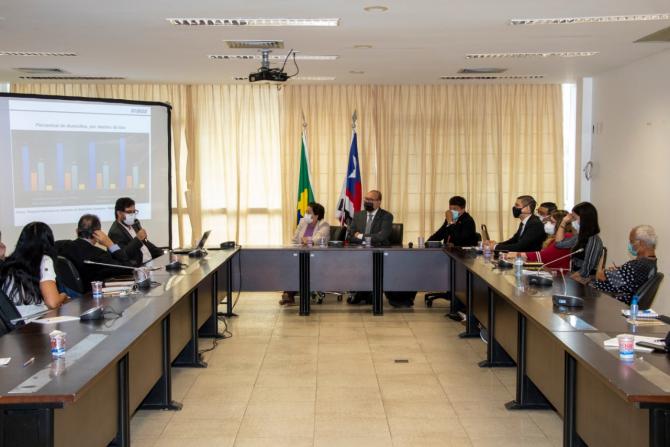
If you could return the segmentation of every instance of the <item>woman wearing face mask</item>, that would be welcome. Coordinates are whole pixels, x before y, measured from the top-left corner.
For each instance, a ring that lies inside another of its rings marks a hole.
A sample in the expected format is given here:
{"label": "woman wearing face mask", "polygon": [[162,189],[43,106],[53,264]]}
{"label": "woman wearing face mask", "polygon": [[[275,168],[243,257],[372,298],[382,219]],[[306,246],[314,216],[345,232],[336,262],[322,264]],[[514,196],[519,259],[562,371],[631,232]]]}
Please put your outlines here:
{"label": "woman wearing face mask", "polygon": [[301,219],[295,232],[292,241],[295,244],[302,244],[307,245],[310,238],[316,245],[323,238],[327,244],[330,237],[330,225],[324,220],[325,214],[325,210],[323,206],[315,202],[312,202],[308,204],[305,216]]}
{"label": "woman wearing face mask", "polygon": [[630,305],[632,297],[649,278],[657,272],[657,260],[655,252],[657,238],[654,228],[648,225],[641,225],[633,228],[629,234],[628,253],[635,258],[618,267],[614,265],[606,269],[601,261],[595,279],[591,284],[594,288],[604,291],[617,299]]}
{"label": "woman wearing face mask", "polygon": [[[321,240],[326,245],[330,238],[330,225],[324,220],[325,214],[325,209],[320,203],[312,202],[308,204],[305,216],[302,218],[297,227],[292,240],[293,244],[299,244],[308,245],[311,241],[317,246]],[[297,292],[293,291],[288,291],[283,293],[282,298],[279,302],[280,305],[294,305]]]}
{"label": "woman wearing face mask", "polygon": [[[572,278],[583,283],[588,283],[594,275],[603,251],[603,243],[599,235],[600,230],[598,222],[597,209],[590,202],[582,202],[573,207],[572,212],[565,216],[556,230],[556,247],[563,249],[570,249],[574,256],[572,256],[571,270],[574,272]],[[577,237],[566,238],[566,228],[568,224],[572,225],[573,230],[577,233]],[[577,250],[583,250],[577,254]]]}
{"label": "woman wearing face mask", "polygon": [[[561,249],[556,246],[555,230],[558,222],[561,222],[569,213],[564,210],[555,210],[550,215],[544,227],[547,238],[541,251],[520,253],[524,261],[533,262],[545,263],[547,268],[558,269],[564,269],[566,270],[570,268],[570,261],[569,257],[564,257],[570,254],[570,249],[565,248]],[[573,230],[570,223],[568,223],[564,232],[564,238],[571,238]],[[512,260],[516,257],[517,253],[511,252],[506,255],[507,259]]]}

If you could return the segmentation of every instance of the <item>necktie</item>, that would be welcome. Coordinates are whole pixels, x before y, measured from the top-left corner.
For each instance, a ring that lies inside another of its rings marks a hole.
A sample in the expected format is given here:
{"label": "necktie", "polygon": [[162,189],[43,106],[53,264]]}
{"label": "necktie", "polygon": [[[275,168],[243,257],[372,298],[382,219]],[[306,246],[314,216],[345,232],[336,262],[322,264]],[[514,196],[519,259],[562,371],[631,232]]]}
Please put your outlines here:
{"label": "necktie", "polygon": [[373,218],[374,217],[373,214],[368,213],[366,225],[365,230],[365,234],[370,234]]}
{"label": "necktie", "polygon": [[518,229],[518,233],[519,237],[523,234],[524,226],[523,222],[522,224],[521,222]]}

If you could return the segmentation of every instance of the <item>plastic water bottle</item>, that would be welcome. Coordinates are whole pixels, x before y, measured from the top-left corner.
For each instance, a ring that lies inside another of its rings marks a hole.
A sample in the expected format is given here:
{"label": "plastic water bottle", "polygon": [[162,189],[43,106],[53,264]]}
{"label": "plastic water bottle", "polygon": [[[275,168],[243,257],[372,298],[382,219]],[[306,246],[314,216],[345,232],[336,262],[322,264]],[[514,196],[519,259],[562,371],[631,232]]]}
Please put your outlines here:
{"label": "plastic water bottle", "polygon": [[515,277],[520,278],[522,277],[524,262],[520,254],[517,254],[515,259],[514,262],[514,273]]}
{"label": "plastic water bottle", "polygon": [[635,294],[632,298],[630,306],[630,319],[631,321],[635,321],[637,320],[638,310],[639,310],[638,303],[639,297]]}
{"label": "plastic water bottle", "polygon": [[485,261],[486,262],[488,262],[490,260],[491,256],[491,248],[488,242],[487,242],[483,244],[483,254]]}

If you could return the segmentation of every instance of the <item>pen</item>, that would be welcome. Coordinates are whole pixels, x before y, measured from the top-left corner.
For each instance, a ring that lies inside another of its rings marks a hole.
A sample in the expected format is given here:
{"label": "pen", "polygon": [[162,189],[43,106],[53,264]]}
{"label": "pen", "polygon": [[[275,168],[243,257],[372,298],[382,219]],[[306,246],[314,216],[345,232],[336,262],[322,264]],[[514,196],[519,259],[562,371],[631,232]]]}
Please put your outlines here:
{"label": "pen", "polygon": [[25,362],[24,361],[23,367],[25,367],[31,364],[35,361],[35,357],[32,357],[29,359]]}

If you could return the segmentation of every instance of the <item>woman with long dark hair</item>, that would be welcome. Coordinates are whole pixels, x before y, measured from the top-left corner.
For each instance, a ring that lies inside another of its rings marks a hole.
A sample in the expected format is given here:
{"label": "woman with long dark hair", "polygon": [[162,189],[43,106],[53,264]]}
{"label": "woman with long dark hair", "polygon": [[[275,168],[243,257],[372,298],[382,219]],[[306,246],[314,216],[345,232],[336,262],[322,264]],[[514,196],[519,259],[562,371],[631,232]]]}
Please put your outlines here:
{"label": "woman with long dark hair", "polygon": [[[595,273],[598,265],[598,262],[603,252],[603,242],[599,236],[600,230],[598,220],[598,216],[596,208],[590,202],[581,202],[573,207],[572,212],[563,219],[556,232],[556,248],[569,248],[574,255],[572,258],[571,269],[574,273],[572,277],[581,282],[588,282]],[[565,231],[568,224],[572,225],[573,230],[577,233],[577,237],[565,238]],[[577,253],[575,253],[580,250],[584,250]]]}
{"label": "woman with long dark hair", "polygon": [[25,226],[20,235],[14,251],[0,267],[0,288],[16,306],[22,316],[27,316],[48,308],[54,308],[58,307],[67,300],[67,295],[58,292],[54,267],[54,260],[56,256],[53,233],[49,226],[41,222],[32,222]]}

